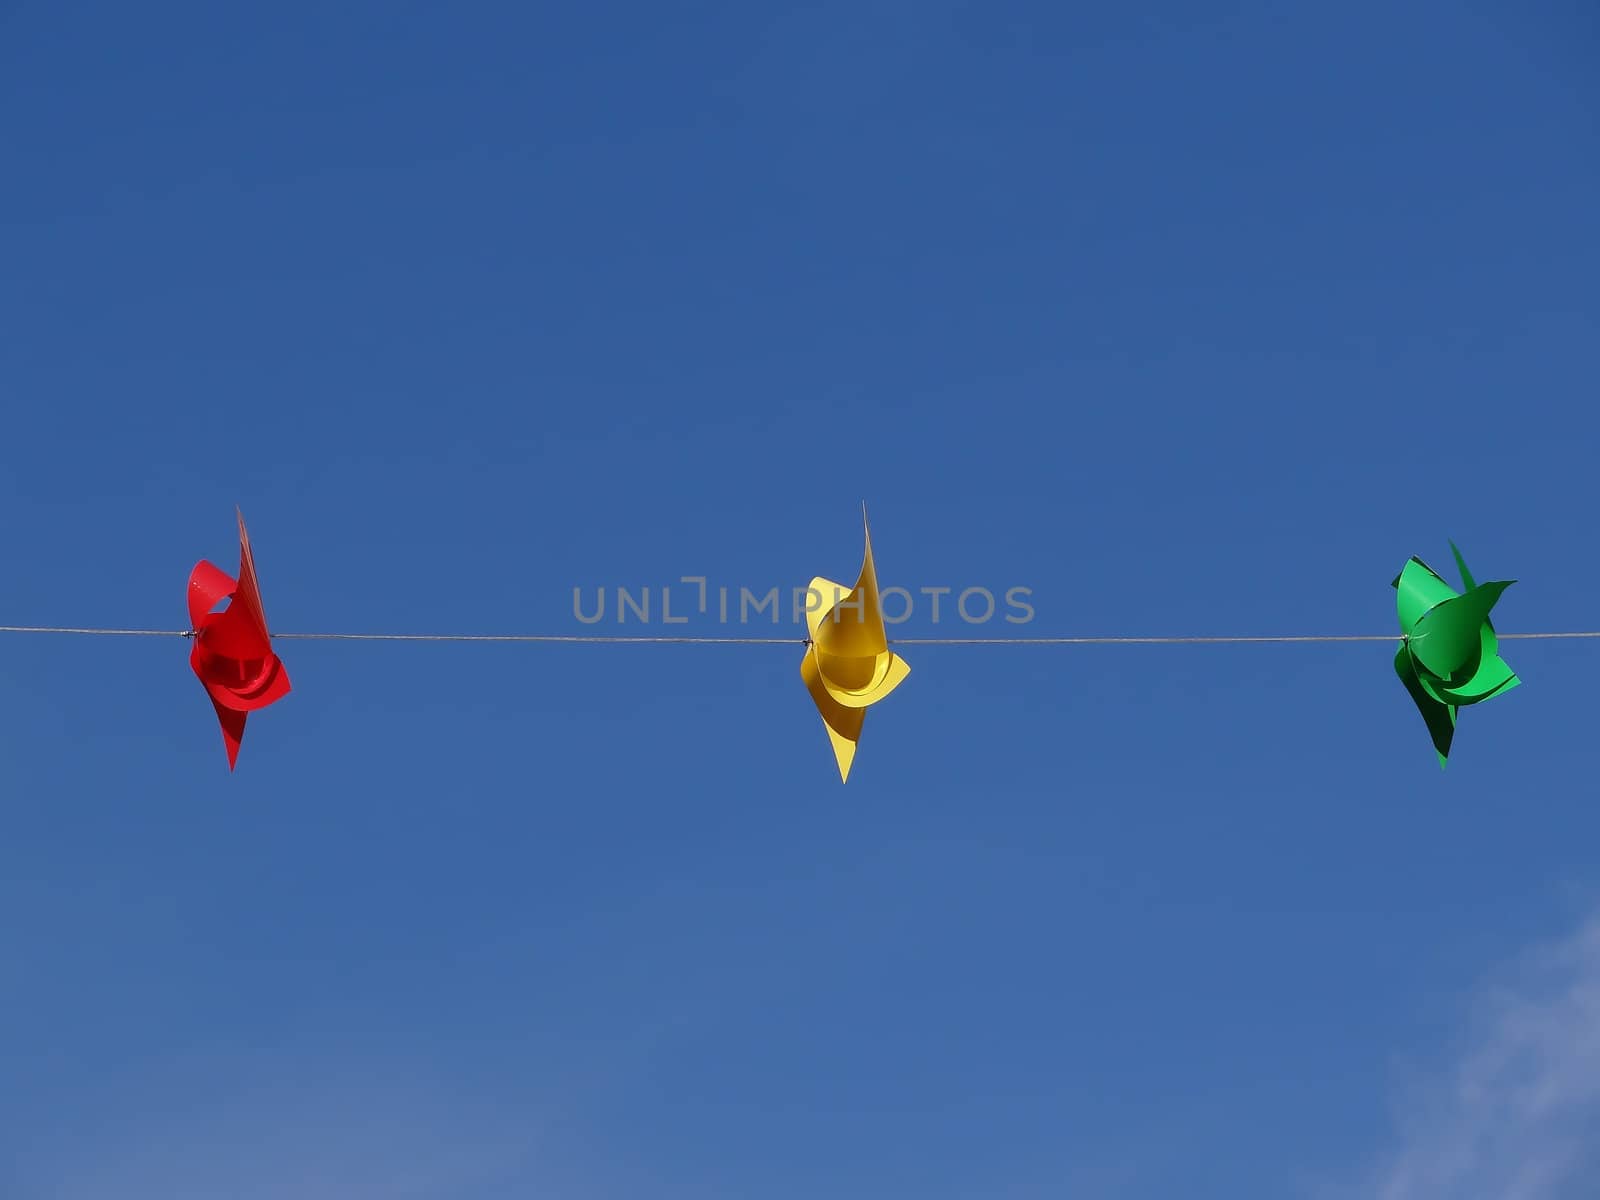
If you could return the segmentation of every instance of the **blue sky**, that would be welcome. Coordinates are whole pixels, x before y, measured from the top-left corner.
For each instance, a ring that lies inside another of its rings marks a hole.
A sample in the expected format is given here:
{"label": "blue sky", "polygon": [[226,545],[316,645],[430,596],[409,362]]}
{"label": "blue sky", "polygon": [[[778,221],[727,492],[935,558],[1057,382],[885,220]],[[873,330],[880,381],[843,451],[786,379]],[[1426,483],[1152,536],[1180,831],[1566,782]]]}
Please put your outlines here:
{"label": "blue sky", "polygon": [[[574,632],[572,588],[664,587],[689,574],[756,591],[855,576],[865,500],[884,584],[1032,589],[1035,621],[997,634],[1385,633],[1395,626],[1390,581],[1412,553],[1445,569],[1454,537],[1479,578],[1517,578],[1495,612],[1503,631],[1600,629],[1594,540],[1600,183],[1596,14],[1582,3],[1098,6],[862,1],[805,5],[8,5],[0,7],[0,129],[4,132],[0,623],[179,628],[194,560],[234,567],[233,505],[250,520],[268,616],[279,630]],[[1508,642],[1523,687],[1465,714],[1444,773],[1381,645],[907,649],[911,679],[873,713],[846,788],[798,675],[798,648],[281,643],[295,691],[250,723],[236,775],[179,640],[5,637],[1,644],[0,1193],[27,1198],[793,1198],[1570,1200],[1600,1168],[1581,1133],[1600,1119],[1600,902],[1588,642]],[[973,633],[918,608],[905,636]]]}

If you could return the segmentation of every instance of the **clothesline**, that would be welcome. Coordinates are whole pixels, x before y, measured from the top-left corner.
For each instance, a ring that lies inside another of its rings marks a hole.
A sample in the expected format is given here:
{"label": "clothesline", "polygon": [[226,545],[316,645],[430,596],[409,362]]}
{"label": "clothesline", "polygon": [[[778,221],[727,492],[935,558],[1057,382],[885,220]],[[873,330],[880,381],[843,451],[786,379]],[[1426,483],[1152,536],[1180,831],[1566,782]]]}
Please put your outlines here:
{"label": "clothesline", "polygon": [[[272,640],[323,640],[405,642],[458,642],[580,644],[807,645],[810,639],[798,636],[780,637],[568,634],[443,634],[287,632],[271,634]],[[1362,635],[1268,635],[1112,636],[968,638],[911,637],[889,639],[891,644],[931,646],[1051,646],[1088,645],[1262,644],[1369,642],[1399,642],[1398,634]],[[19,633],[102,636],[193,637],[193,631],[98,627],[0,626],[0,633]],[[1600,639],[1600,631],[1497,633],[1499,640],[1553,640]]]}

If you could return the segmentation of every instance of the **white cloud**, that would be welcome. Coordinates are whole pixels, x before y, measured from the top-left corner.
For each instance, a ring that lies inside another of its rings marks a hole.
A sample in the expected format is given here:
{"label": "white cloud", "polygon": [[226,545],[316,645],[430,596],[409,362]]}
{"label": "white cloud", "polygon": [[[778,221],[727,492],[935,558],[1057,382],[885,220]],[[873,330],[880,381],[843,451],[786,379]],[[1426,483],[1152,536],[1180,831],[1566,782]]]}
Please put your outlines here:
{"label": "white cloud", "polygon": [[1400,1143],[1363,1194],[1376,1200],[1591,1200],[1600,1193],[1600,917],[1595,917],[1567,939],[1527,955],[1482,992],[1472,1030],[1453,1067],[1411,1099],[1402,1115]]}
{"label": "white cloud", "polygon": [[297,1059],[271,1065],[228,1057],[205,1065],[192,1063],[142,1079],[139,1091],[125,1087],[92,1099],[69,1141],[23,1165],[28,1194],[50,1200],[81,1200],[109,1196],[135,1200],[459,1200],[514,1179],[526,1185],[533,1144],[531,1122],[500,1108],[466,1101],[441,1086],[390,1073],[384,1076]]}

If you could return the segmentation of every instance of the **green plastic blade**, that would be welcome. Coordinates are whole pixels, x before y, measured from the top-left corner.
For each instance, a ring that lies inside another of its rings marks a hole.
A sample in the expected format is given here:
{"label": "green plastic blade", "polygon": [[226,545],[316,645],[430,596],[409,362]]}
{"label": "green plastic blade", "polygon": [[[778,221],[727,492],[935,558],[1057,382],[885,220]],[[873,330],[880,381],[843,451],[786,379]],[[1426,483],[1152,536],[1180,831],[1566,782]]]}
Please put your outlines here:
{"label": "green plastic blade", "polygon": [[1466,681],[1450,685],[1441,684],[1430,690],[1441,692],[1448,698],[1447,702],[1464,705],[1481,702],[1518,685],[1520,681],[1512,670],[1497,653],[1497,640],[1491,625],[1486,620],[1480,630],[1481,648],[1478,668]]}
{"label": "green plastic blade", "polygon": [[1512,581],[1499,581],[1478,586],[1461,596],[1441,602],[1421,615],[1412,627],[1408,644],[1419,665],[1451,686],[1466,684],[1477,671],[1483,646],[1482,631],[1490,610]]}
{"label": "green plastic blade", "polygon": [[1506,668],[1504,676],[1491,676],[1480,685],[1476,684],[1476,679],[1458,687],[1452,687],[1426,671],[1413,658],[1412,663],[1417,675],[1419,686],[1438,704],[1455,707],[1481,702],[1519,685],[1520,680]]}
{"label": "green plastic blade", "polygon": [[1397,651],[1394,662],[1396,672],[1410,694],[1426,724],[1442,770],[1446,764],[1456,723],[1456,710],[1452,706],[1439,702],[1424,689],[1407,646],[1403,645]]}
{"label": "green plastic blade", "polygon": [[1520,685],[1521,681],[1503,661],[1496,659],[1498,669],[1491,681],[1480,684],[1477,677],[1468,685],[1457,688],[1435,688],[1436,693],[1446,698],[1447,703],[1463,706],[1480,703],[1500,695]]}
{"label": "green plastic blade", "polygon": [[1469,591],[1473,589],[1476,585],[1460,551],[1454,542],[1450,541],[1450,547],[1462,580],[1464,589]]}
{"label": "green plastic blade", "polygon": [[1397,611],[1402,632],[1410,635],[1418,621],[1429,611],[1445,601],[1457,598],[1459,594],[1436,573],[1418,558],[1413,557],[1406,564],[1401,573],[1391,584],[1397,591]]}

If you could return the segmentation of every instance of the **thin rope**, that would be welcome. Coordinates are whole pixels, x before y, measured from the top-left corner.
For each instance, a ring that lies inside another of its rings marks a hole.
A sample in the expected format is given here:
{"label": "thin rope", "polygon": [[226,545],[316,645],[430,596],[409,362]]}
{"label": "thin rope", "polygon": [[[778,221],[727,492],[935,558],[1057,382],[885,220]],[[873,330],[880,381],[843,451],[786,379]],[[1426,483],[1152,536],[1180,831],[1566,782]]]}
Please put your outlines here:
{"label": "thin rope", "polygon": [[[404,642],[485,642],[494,643],[806,645],[810,639],[799,637],[753,637],[613,635],[311,633],[276,633],[273,640],[334,640]],[[1261,644],[1372,642],[1399,642],[1399,634],[1377,635],[1267,635],[1022,637],[1004,638],[893,638],[890,644],[946,646],[1048,645]],[[0,633],[25,633],[106,636],[193,637],[193,630],[175,630],[32,626],[0,626]],[[1563,640],[1600,638],[1600,631],[1562,632],[1497,633],[1499,640]]]}
{"label": "thin rope", "polygon": [[[731,644],[769,644],[804,645],[804,638],[765,638],[665,636],[543,635],[450,634],[318,633],[272,633],[273,640],[335,640],[409,642],[429,641],[446,642],[588,643]],[[174,630],[17,626],[0,626],[0,633],[19,633],[172,637],[189,638],[195,636],[191,630]]]}
{"label": "thin rope", "polygon": [[0,626],[0,632],[11,633],[67,634],[84,635],[190,637],[188,631],[174,630],[92,628],[21,626]]}
{"label": "thin rope", "polygon": [[[945,645],[1091,645],[1114,644],[1203,644],[1397,642],[1402,638],[1398,634],[1378,635],[1152,636],[1107,636],[1020,638],[918,638],[890,639],[892,644]],[[1499,640],[1564,639],[1585,639],[1600,638],[1600,631],[1576,632],[1496,633]]]}
{"label": "thin rope", "polygon": [[1391,642],[1399,640],[1399,635],[1291,635],[1223,636],[1102,636],[1023,638],[920,638],[890,639],[895,644],[942,645],[1090,645],[1113,644],[1208,644],[1322,642]]}
{"label": "thin rope", "polygon": [[779,638],[618,635],[520,635],[299,633],[272,634],[273,640],[324,640],[555,643],[594,644],[772,644],[795,645],[804,644],[805,638]]}

